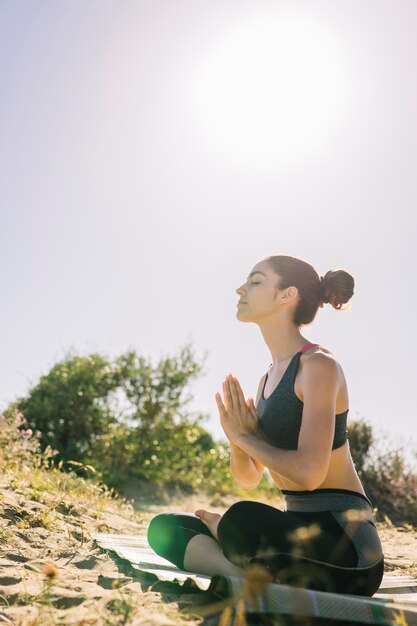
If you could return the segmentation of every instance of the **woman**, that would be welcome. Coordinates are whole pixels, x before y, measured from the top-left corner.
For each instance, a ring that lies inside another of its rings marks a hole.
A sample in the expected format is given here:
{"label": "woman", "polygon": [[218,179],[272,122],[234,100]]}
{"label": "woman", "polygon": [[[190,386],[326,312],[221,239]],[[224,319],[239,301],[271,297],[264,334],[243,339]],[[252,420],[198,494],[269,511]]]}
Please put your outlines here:
{"label": "woman", "polygon": [[237,320],[257,323],[271,353],[272,363],[260,382],[255,405],[252,398],[246,400],[237,379],[229,374],[223,383],[223,396],[217,392],[216,399],[222,427],[230,443],[232,473],[238,485],[248,492],[257,486],[266,467],[286,499],[286,510],[282,511],[259,502],[245,501],[235,503],[222,516],[203,510],[196,511],[196,517],[183,514],[161,514],[152,520],[148,532],[149,542],[156,552],[183,569],[209,575],[220,573],[239,576],[250,563],[257,562],[267,567],[275,581],[304,587],[372,596],[380,585],[383,572],[383,554],[369,503],[353,464],[347,439],[348,392],[343,371],[334,356],[323,347],[308,342],[301,333],[301,327],[313,321],[319,307],[328,302],[338,310],[353,296],[354,280],[345,270],[332,270],[320,278],[312,266],[297,258],[279,255],[268,257],[256,264],[244,284],[238,288]]}

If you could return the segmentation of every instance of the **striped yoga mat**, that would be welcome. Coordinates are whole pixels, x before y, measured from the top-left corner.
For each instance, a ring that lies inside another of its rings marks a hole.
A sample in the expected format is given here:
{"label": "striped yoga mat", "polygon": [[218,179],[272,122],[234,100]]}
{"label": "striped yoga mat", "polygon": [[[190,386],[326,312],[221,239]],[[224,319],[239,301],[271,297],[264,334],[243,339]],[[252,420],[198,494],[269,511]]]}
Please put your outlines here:
{"label": "striped yoga mat", "polygon": [[[247,614],[263,612],[275,615],[291,615],[317,617],[362,624],[374,624],[388,626],[417,626],[417,581],[407,576],[392,576],[386,575],[383,580],[378,592],[371,598],[322,592],[276,584],[267,584],[255,608],[246,603]],[[96,533],[92,537],[101,548],[115,552],[119,557],[128,561],[134,569],[154,575],[158,580],[191,584],[203,592],[208,592],[220,598],[240,597],[244,583],[244,579],[221,576],[209,577],[179,570],[172,564],[154,553],[143,536],[118,535]]]}

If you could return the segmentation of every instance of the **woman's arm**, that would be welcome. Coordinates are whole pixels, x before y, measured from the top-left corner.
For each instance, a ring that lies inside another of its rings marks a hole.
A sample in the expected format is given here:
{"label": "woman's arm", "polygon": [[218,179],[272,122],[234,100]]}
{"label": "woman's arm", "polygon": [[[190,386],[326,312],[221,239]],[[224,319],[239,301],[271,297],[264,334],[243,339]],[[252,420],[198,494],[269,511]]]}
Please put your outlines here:
{"label": "woman's arm", "polygon": [[[231,454],[230,465],[232,474],[237,484],[244,490],[249,491],[255,488],[260,482],[264,469],[264,465],[256,459],[251,456],[232,441],[230,441],[230,446]],[[262,389],[265,378],[265,374],[261,379],[258,388],[256,399],[256,404],[258,403],[260,394]]]}
{"label": "woman's arm", "polygon": [[231,442],[230,446],[231,450],[231,454],[230,465],[232,473],[236,483],[245,491],[249,491],[255,488],[259,483],[263,473],[264,466],[242,449]]}
{"label": "woman's arm", "polygon": [[240,409],[243,395],[239,383],[229,378],[229,385],[225,387],[225,401],[222,418],[225,429],[231,433],[234,443],[251,457],[256,459],[269,469],[298,484],[301,489],[312,490],[318,487],[324,481],[328,470],[334,434],[336,399],[340,380],[339,366],[331,356],[320,353],[311,356],[304,364],[301,381],[301,388],[304,404],[302,420],[297,450],[289,450],[279,449],[259,438],[249,422],[245,419],[245,415]]}

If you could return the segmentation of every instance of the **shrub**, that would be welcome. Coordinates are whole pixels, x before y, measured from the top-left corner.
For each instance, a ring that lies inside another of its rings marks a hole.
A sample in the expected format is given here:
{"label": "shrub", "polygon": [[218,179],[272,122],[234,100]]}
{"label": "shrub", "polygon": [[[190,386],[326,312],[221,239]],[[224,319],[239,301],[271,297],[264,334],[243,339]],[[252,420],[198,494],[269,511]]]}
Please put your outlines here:
{"label": "shrub", "polygon": [[22,413],[14,409],[9,411],[5,414],[0,416],[0,468],[2,472],[8,472],[13,473],[16,468],[23,466],[28,469],[32,468],[35,454],[40,450],[39,433],[35,433],[28,427],[26,419]]}
{"label": "shrub", "polygon": [[374,435],[372,426],[367,422],[363,420],[354,420],[349,423],[348,427],[349,443],[351,455],[357,471],[360,477],[362,477],[366,466],[369,462],[370,451],[374,443]]}
{"label": "shrub", "polygon": [[413,525],[417,525],[417,473],[410,468],[404,459],[403,453],[399,449],[381,455],[367,468],[363,478],[364,486],[369,498],[383,519],[387,517],[393,522],[399,524],[407,523]]}
{"label": "shrub", "polygon": [[417,525],[417,474],[405,459],[404,452],[401,448],[385,451],[386,443],[375,437],[372,427],[365,421],[359,420],[351,422],[349,429],[349,438],[352,457],[355,462],[366,493],[377,511],[378,517],[383,520],[387,517],[394,523]]}
{"label": "shrub", "polygon": [[93,439],[107,432],[110,425],[116,421],[108,402],[110,395],[117,387],[118,382],[108,360],[97,354],[92,354],[86,357],[67,355],[63,361],[54,365],[48,374],[42,377],[37,385],[30,390],[28,396],[17,401],[17,407],[25,416],[32,429],[41,431],[40,440],[43,450],[49,445],[59,451],[59,458],[65,461],[70,460],[82,461]]}
{"label": "shrub", "polygon": [[125,353],[111,361],[96,353],[85,357],[71,355],[55,365],[29,393],[27,397],[18,401],[19,410],[24,410],[31,428],[40,429],[42,448],[50,445],[59,450],[57,459],[78,473],[82,473],[83,464],[93,466],[102,480],[112,487],[122,489],[124,484],[133,479],[139,479],[159,485],[174,485],[190,489],[200,486],[214,490],[224,490],[231,487],[228,449],[222,444],[216,444],[211,436],[200,424],[205,415],[190,413],[186,408],[191,397],[186,394],[188,382],[202,370],[190,347],[186,345],[176,356],[163,358],[156,364],[132,351]]}
{"label": "shrub", "polygon": [[[219,489],[228,472],[228,455],[220,444],[215,444],[212,438],[202,427],[195,423],[183,422],[179,424],[168,423],[156,425],[150,432],[143,434],[123,425],[114,429],[96,443],[92,449],[89,461],[99,472],[103,481],[110,486],[122,490],[124,484],[136,479],[148,481],[160,486],[178,486],[186,490],[208,485]],[[206,449],[209,442],[210,448]]]}

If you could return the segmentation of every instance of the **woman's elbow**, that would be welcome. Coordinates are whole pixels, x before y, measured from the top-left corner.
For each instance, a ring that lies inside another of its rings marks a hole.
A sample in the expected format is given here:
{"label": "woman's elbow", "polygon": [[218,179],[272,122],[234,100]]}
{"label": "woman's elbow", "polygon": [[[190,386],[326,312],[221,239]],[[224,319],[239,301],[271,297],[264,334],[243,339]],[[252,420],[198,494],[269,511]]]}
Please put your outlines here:
{"label": "woman's elbow", "polygon": [[312,491],[320,487],[320,486],[324,481],[326,477],[327,471],[327,467],[325,468],[321,463],[318,467],[315,463],[313,466],[306,464],[307,467],[300,477],[300,484],[304,490],[308,491]]}
{"label": "woman's elbow", "polygon": [[255,485],[251,486],[240,486],[241,490],[245,492],[249,492],[253,491],[256,487],[258,485]]}
{"label": "woman's elbow", "polygon": [[235,479],[236,484],[240,487],[239,488],[246,492],[249,492],[255,489],[258,485],[260,481],[260,479],[255,481],[251,483],[246,483],[240,482]]}
{"label": "woman's elbow", "polygon": [[258,480],[258,482],[250,484],[240,484],[239,486],[243,491],[248,492],[253,491],[258,486],[259,482]]}
{"label": "woman's elbow", "polygon": [[304,490],[308,491],[312,491],[320,487],[320,486],[323,482],[323,477],[308,476],[303,479],[301,483],[300,483]]}

